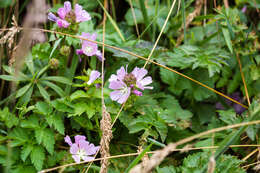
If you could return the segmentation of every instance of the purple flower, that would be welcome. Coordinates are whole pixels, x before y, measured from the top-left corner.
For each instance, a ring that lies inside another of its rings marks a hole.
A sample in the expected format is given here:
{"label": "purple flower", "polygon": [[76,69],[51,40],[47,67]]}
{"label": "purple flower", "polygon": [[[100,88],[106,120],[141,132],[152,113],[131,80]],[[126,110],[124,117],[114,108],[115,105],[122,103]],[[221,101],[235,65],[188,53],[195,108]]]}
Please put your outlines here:
{"label": "purple flower", "polygon": [[117,75],[112,74],[109,80],[110,83],[109,88],[114,90],[116,90],[110,93],[110,98],[115,101],[116,101],[121,104],[125,102],[126,102],[132,91],[132,93],[138,96],[142,96],[142,92],[137,90],[139,89],[143,90],[146,89],[150,89],[154,88],[150,86],[146,86],[152,83],[152,78],[149,76],[144,78],[144,77],[148,72],[144,68],[140,68],[136,67],[131,73],[127,73],[127,70],[123,67],[122,67],[118,70],[117,71]]}
{"label": "purple flower", "polygon": [[94,159],[95,158],[91,156],[95,154],[96,154],[100,147],[99,146],[95,147],[94,144],[90,144],[87,140],[86,142],[86,137],[81,135],[77,135],[73,138],[75,139],[75,143],[72,143],[72,142],[69,136],[64,137],[66,144],[67,142],[70,147],[70,153],[72,154],[72,158],[74,159],[76,163],[78,163],[82,160],[85,161],[89,161]]}
{"label": "purple flower", "polygon": [[146,69],[142,68],[135,67],[133,71],[132,72],[132,73],[136,79],[136,86],[142,90],[147,89],[153,89],[153,87],[149,86],[145,86],[151,84],[152,82],[152,78],[149,76],[144,78],[144,76],[149,72]]}
{"label": "purple flower", "polygon": [[[98,49],[98,45],[95,43],[85,40],[81,40],[82,44],[82,48],[81,49],[77,49],[76,52],[79,55],[86,54],[84,55],[91,56],[96,55],[101,62],[102,60],[102,55],[100,51]],[[83,32],[81,36],[87,39],[95,41],[97,36],[96,33],[92,34],[92,35],[89,33],[85,33]]]}
{"label": "purple flower", "polygon": [[71,7],[71,3],[69,1],[65,1],[67,2],[64,2],[64,7],[58,9],[57,13],[59,17],[56,17],[53,13],[49,13],[48,15],[48,19],[57,23],[57,25],[61,28],[66,28],[72,23],[78,23],[90,20],[91,18],[89,14],[84,10],[83,9],[79,4],[76,4],[75,7],[74,12]]}
{"label": "purple flower", "polygon": [[93,70],[91,72],[89,81],[86,83],[89,85],[93,83],[96,79],[100,77],[100,72]]}
{"label": "purple flower", "polygon": [[247,6],[246,5],[242,8],[241,12],[242,10],[242,13],[245,13],[247,10]]}

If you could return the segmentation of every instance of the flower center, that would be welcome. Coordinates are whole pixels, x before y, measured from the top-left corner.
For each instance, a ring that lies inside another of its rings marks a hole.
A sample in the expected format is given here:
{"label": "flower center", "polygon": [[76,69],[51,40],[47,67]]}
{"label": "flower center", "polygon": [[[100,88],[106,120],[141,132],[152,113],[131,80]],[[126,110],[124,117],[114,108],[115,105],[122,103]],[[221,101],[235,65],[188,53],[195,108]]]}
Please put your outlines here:
{"label": "flower center", "polygon": [[79,157],[83,159],[84,156],[86,156],[86,153],[84,149],[79,149],[77,152],[77,154]]}
{"label": "flower center", "polygon": [[75,23],[76,21],[76,13],[75,15],[74,11],[71,10],[71,11],[66,14],[65,18],[68,22],[73,23],[71,22]]}
{"label": "flower center", "polygon": [[123,80],[126,84],[128,86],[135,85],[136,83],[136,79],[134,75],[130,73],[131,74],[126,74]]}
{"label": "flower center", "polygon": [[84,49],[85,54],[86,52],[87,54],[92,52],[93,50],[93,48],[88,46]]}

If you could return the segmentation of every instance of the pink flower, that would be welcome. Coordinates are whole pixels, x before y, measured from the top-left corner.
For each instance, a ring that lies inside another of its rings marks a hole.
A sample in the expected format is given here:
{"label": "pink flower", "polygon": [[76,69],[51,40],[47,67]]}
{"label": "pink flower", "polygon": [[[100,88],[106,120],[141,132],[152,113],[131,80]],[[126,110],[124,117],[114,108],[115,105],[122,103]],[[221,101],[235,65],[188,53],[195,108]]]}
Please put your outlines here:
{"label": "pink flower", "polygon": [[88,80],[87,84],[90,85],[98,78],[99,78],[101,74],[99,74],[101,73],[95,70],[92,70],[91,72],[89,82]]}
{"label": "pink flower", "polygon": [[[82,44],[82,48],[81,49],[77,49],[76,52],[79,55],[86,54],[84,55],[91,56],[96,55],[101,62],[102,60],[102,55],[100,51],[98,49],[98,45],[95,43],[85,40],[81,40]],[[92,35],[89,33],[85,33],[83,32],[81,36],[87,39],[95,41],[97,36],[96,33],[92,34]]]}
{"label": "pink flower", "polygon": [[95,147],[94,144],[90,144],[87,140],[86,142],[86,137],[81,135],[77,135],[73,138],[75,139],[75,143],[72,143],[72,142],[69,136],[64,137],[66,144],[67,142],[70,147],[70,153],[72,154],[72,158],[74,159],[76,163],[79,163],[81,160],[86,161],[90,161],[94,159],[95,158],[91,155],[95,155],[97,151],[98,151],[100,147],[99,146]]}
{"label": "pink flower", "polygon": [[114,90],[116,90],[110,93],[110,98],[114,101],[116,101],[121,104],[127,101],[128,97],[130,96],[131,92],[136,95],[138,96],[142,96],[142,92],[137,90],[139,89],[138,88],[142,90],[146,89],[150,89],[154,88],[150,86],[146,86],[152,83],[152,78],[149,76],[144,78],[144,76],[148,73],[146,69],[136,67],[131,73],[127,73],[127,70],[123,67],[122,67],[118,70],[117,71],[117,75],[112,74],[109,80],[110,84],[109,83],[109,88]]}
{"label": "pink flower", "polygon": [[90,20],[91,18],[89,14],[84,10],[83,9],[79,4],[76,4],[75,7],[74,12],[71,7],[71,3],[69,1],[65,1],[67,2],[64,2],[64,7],[58,9],[57,13],[59,17],[57,17],[52,13],[48,13],[48,19],[57,23],[57,25],[61,28],[66,28],[72,23],[78,23]]}
{"label": "pink flower", "polygon": [[144,76],[149,72],[146,69],[142,68],[135,67],[133,71],[131,72],[134,76],[136,79],[136,86],[142,90],[147,89],[153,89],[153,87],[149,86],[145,86],[151,84],[152,82],[152,78],[149,76],[144,78]]}

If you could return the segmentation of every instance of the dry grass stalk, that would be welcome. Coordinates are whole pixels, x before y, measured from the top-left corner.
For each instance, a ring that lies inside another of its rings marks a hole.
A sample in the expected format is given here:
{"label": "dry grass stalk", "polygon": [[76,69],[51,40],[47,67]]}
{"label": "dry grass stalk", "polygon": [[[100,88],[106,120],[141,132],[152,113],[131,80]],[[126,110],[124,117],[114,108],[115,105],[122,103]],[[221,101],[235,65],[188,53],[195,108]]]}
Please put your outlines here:
{"label": "dry grass stalk", "polygon": [[133,169],[131,169],[129,173],[151,173],[153,169],[161,163],[167,155],[168,155],[176,148],[176,144],[169,144],[164,148],[160,150],[157,150],[152,156],[149,160],[147,164],[144,166],[141,164],[136,165]]}
{"label": "dry grass stalk", "polygon": [[211,156],[209,160],[207,173],[214,173],[215,168],[216,166],[216,162],[214,156]]}
{"label": "dry grass stalk", "polygon": [[179,32],[183,33],[178,37],[176,45],[178,46],[183,41],[184,35],[183,30],[184,32],[184,27],[187,28],[188,28],[191,23],[195,17],[199,15],[201,11],[203,5],[203,1],[205,0],[196,0],[195,6],[195,10],[187,16],[186,20],[185,24],[186,22],[186,25],[181,27],[178,32]]}
{"label": "dry grass stalk", "polygon": [[[112,132],[111,119],[110,114],[106,111],[106,107],[103,105],[102,119],[101,122],[100,127],[103,133],[102,136],[100,144],[100,149],[101,157],[105,158],[106,157],[110,157],[109,149],[109,145],[112,138]],[[101,161],[101,169],[100,173],[106,173],[109,164],[109,160],[107,159],[105,159]]]}
{"label": "dry grass stalk", "polygon": [[[12,26],[8,31],[0,40],[0,44],[3,44],[8,43],[8,48],[11,49],[14,42],[15,36],[16,34],[20,32],[20,30],[16,21],[15,16],[13,16],[12,19]],[[0,36],[4,34],[4,30],[0,32]]]}

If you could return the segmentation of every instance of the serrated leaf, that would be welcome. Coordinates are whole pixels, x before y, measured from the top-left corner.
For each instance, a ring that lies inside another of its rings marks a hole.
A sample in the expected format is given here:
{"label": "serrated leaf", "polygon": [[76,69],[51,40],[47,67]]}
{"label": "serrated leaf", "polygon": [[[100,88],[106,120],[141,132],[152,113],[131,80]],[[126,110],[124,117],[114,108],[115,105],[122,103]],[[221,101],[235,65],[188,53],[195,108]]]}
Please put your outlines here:
{"label": "serrated leaf", "polygon": [[59,111],[63,112],[74,113],[74,111],[71,105],[68,105],[65,100],[60,99],[58,100],[51,101],[51,105],[56,109]]}
{"label": "serrated leaf", "polygon": [[75,92],[71,94],[70,98],[72,101],[76,99],[83,98],[89,98],[90,96],[85,92],[81,90],[79,90],[75,91]]}
{"label": "serrated leaf", "polygon": [[168,129],[166,124],[164,122],[156,121],[158,122],[154,122],[154,125],[157,131],[159,132],[162,142],[164,142],[167,136]]}
{"label": "serrated leaf", "polygon": [[49,126],[53,127],[60,133],[64,135],[65,127],[64,129],[64,124],[61,116],[56,114],[52,114],[50,115],[46,115],[46,119],[48,124],[49,124]]}
{"label": "serrated leaf", "polygon": [[231,40],[229,30],[223,27],[222,28],[222,32],[224,36],[225,40],[230,52],[233,53],[233,49]]}
{"label": "serrated leaf", "polygon": [[36,110],[37,108],[38,113],[40,113],[46,115],[52,113],[53,109],[48,103],[44,102],[37,102],[35,106]]}
{"label": "serrated leaf", "polygon": [[42,169],[44,160],[45,160],[45,154],[44,149],[43,147],[38,145],[39,146],[34,146],[32,152],[30,154],[31,161],[37,170],[40,171]]}
{"label": "serrated leaf", "polygon": [[5,123],[8,128],[12,128],[13,126],[18,125],[19,121],[19,120],[16,116],[16,115],[8,111],[10,110],[6,107],[5,106],[4,110],[0,111],[0,116],[1,120],[5,122]]}
{"label": "serrated leaf", "polygon": [[24,145],[22,150],[21,153],[21,158],[25,163],[25,161],[31,152],[33,148],[33,146],[29,144],[25,145]]}
{"label": "serrated leaf", "polygon": [[55,141],[54,136],[54,134],[52,130],[46,128],[44,129],[39,129],[35,130],[35,137],[38,144],[43,144],[43,145],[47,150],[50,154],[53,154]]}
{"label": "serrated leaf", "polygon": [[27,130],[22,128],[17,127],[15,128],[10,132],[8,136],[12,139],[14,139],[11,144],[12,147],[19,146],[23,144],[29,140],[29,136],[28,135],[30,134]]}
{"label": "serrated leaf", "polygon": [[22,120],[21,125],[21,127],[26,128],[30,128],[32,129],[39,128],[39,118],[35,115],[31,115],[28,119],[24,120]]}

